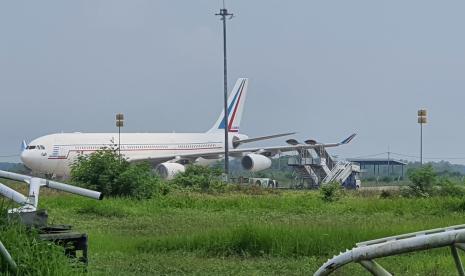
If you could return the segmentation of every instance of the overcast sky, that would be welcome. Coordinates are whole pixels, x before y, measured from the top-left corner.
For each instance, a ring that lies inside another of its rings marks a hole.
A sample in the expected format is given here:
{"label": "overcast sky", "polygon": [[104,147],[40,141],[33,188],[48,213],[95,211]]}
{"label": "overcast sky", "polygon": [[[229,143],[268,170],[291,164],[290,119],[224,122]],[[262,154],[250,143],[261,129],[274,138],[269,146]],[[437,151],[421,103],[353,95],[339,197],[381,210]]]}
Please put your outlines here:
{"label": "overcast sky", "polygon": [[[388,147],[394,152],[410,155],[419,155],[419,127],[416,121],[416,110],[422,106],[429,110],[429,124],[424,127],[424,156],[429,157],[465,158],[464,134],[465,102],[465,1],[393,0],[389,1],[355,0],[326,1],[230,0],[226,6],[237,16],[228,22],[229,87],[233,86],[238,76],[250,78],[248,99],[240,131],[251,136],[265,135],[283,131],[297,131],[299,139],[313,138],[323,142],[339,141],[355,131],[359,135],[350,145],[330,151],[344,157],[363,156],[387,151]],[[125,132],[198,132],[208,130],[216,119],[222,107],[222,57],[221,22],[213,15],[220,9],[220,0],[175,1],[135,0],[4,1],[0,2],[0,155],[18,154],[21,139],[29,140],[53,132],[114,132],[114,114],[122,111],[126,117]],[[0,158],[3,162],[19,160],[14,158]],[[277,139],[274,144],[283,144],[285,139]],[[465,164],[465,159],[451,161]]]}

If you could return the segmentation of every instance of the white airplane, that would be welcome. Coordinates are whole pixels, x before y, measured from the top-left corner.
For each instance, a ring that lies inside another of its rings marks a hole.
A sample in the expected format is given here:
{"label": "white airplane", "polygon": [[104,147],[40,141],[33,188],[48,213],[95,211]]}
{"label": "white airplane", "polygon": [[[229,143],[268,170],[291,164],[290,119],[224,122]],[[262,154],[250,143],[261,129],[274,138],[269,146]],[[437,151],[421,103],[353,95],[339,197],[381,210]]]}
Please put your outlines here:
{"label": "white airplane", "polygon": [[[121,144],[118,143],[118,133],[61,133],[48,135],[35,139],[27,145],[24,140],[22,146],[21,159],[24,164],[34,172],[57,177],[67,177],[70,173],[70,165],[82,154],[89,154],[105,148],[116,149],[120,145],[121,154],[130,162],[147,161],[153,165],[162,177],[169,179],[178,173],[184,171],[186,164],[194,163],[202,165],[207,165],[224,157],[224,110],[211,129],[204,133],[121,133]],[[229,129],[229,144],[231,157],[242,158],[241,163],[244,168],[251,171],[259,171],[271,167],[271,157],[283,152],[289,152],[301,148],[333,147],[348,143],[355,137],[355,133],[340,143],[320,144],[310,139],[304,144],[300,144],[293,140],[288,140],[289,145],[283,146],[247,148],[238,148],[243,144],[290,135],[295,133],[286,133],[254,138],[239,133],[239,129],[247,93],[248,79],[242,77],[236,83],[228,99]]]}

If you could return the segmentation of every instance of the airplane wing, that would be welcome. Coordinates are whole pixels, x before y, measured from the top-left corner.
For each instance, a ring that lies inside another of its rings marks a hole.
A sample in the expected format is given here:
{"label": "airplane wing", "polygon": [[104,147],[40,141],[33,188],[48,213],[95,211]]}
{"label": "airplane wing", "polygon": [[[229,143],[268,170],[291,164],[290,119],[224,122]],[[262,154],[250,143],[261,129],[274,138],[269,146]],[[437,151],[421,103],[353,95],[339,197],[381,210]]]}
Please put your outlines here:
{"label": "airplane wing", "polygon": [[[229,153],[231,157],[241,157],[247,154],[251,153],[260,154],[269,157],[271,157],[284,152],[289,152],[303,149],[322,148],[336,147],[341,145],[348,144],[357,134],[353,134],[339,143],[334,143],[324,144],[320,143],[298,144],[292,144],[284,146],[260,147],[237,149],[231,149]],[[143,161],[148,161],[152,163],[160,163],[168,161],[176,162],[182,160],[194,160],[201,157],[207,159],[218,159],[224,157],[224,150],[218,150],[216,151],[211,151],[203,153],[186,153],[175,155],[158,156],[152,159],[148,158],[139,159],[135,158],[129,159],[130,162]]]}
{"label": "airplane wing", "polygon": [[237,147],[242,144],[255,142],[259,141],[272,139],[291,135],[296,134],[295,132],[291,132],[289,133],[285,133],[277,134],[266,136],[256,137],[252,138],[244,139],[233,140],[233,146],[236,147]]}

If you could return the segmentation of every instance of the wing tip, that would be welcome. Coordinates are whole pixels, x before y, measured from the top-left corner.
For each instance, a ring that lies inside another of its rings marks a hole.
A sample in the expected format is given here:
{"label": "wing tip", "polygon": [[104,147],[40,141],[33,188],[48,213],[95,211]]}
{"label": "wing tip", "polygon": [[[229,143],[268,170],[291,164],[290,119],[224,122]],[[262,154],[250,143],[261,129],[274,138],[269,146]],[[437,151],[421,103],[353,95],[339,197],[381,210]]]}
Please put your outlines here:
{"label": "wing tip", "polygon": [[347,138],[343,140],[340,144],[347,144],[349,143],[354,139],[357,134],[355,133],[354,133]]}

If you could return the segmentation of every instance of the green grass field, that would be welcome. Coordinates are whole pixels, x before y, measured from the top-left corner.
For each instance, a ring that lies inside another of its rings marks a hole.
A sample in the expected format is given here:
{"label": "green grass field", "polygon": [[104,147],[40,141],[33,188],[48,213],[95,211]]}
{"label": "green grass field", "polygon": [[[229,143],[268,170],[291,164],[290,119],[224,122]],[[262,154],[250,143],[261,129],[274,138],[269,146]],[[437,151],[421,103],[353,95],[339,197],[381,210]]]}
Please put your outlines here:
{"label": "green grass field", "polygon": [[[48,209],[51,224],[71,224],[77,229],[89,234],[90,265],[88,269],[89,275],[172,274],[223,275],[294,275],[311,274],[330,257],[348,248],[352,248],[356,242],[397,234],[465,223],[465,199],[457,197],[439,197],[410,199],[398,197],[380,199],[377,192],[367,191],[350,193],[337,202],[328,203],[321,200],[318,192],[304,191],[269,191],[257,189],[231,192],[217,195],[183,192],[177,192],[147,200],[140,201],[121,198],[111,198],[98,201],[42,189],[40,207]],[[443,249],[385,258],[378,262],[397,275],[455,275],[455,269],[449,249]],[[336,275],[370,275],[357,264],[351,264],[337,271]],[[22,185],[13,183],[16,189]]]}
{"label": "green grass field", "polygon": [[[448,226],[465,223],[465,200],[460,198],[436,197],[425,199],[409,199],[403,198],[381,199],[374,193],[351,193],[339,202],[329,203],[321,201],[318,192],[285,191],[265,192],[258,190],[253,194],[242,192],[232,192],[219,195],[179,192],[143,201],[137,201],[129,199],[113,198],[96,201],[75,196],[49,192],[44,190],[41,199],[41,207],[49,210],[50,223],[74,225],[76,229],[89,233],[90,266],[88,270],[91,275],[108,274],[117,275],[140,274],[259,275],[294,275],[311,274],[328,258],[360,241],[425,229]],[[450,275],[456,273],[449,249],[443,249],[381,259],[380,263],[397,275]],[[352,264],[338,271],[335,275],[368,275],[358,264]]]}

